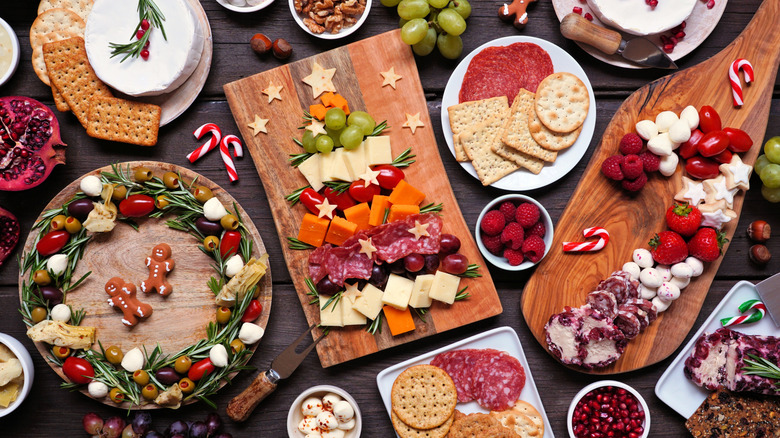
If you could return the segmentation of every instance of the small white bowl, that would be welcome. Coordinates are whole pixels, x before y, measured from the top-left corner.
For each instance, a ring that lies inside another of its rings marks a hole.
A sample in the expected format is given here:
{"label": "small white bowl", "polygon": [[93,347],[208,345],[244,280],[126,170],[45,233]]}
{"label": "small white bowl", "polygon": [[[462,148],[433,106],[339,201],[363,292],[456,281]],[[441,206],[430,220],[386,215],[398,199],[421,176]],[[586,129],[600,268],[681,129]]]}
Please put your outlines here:
{"label": "small white bowl", "polygon": [[217,3],[229,10],[236,12],[244,13],[248,13],[258,11],[270,5],[275,0],[264,0],[257,5],[253,6],[236,6],[232,5],[226,0],[217,0]]}
{"label": "small white bowl", "polygon": [[9,68],[6,72],[0,72],[0,86],[4,85],[14,74],[18,66],[20,59],[20,48],[18,39],[16,34],[12,28],[7,22],[0,18],[0,25],[9,35],[11,42],[12,59]]}
{"label": "small white bowl", "polygon": [[585,387],[576,394],[570,405],[567,416],[567,423],[568,433],[570,438],[576,438],[572,425],[573,413],[578,403],[586,394],[595,389],[607,386],[612,386],[624,389],[631,393],[639,402],[645,414],[644,427],[644,431],[640,438],[648,438],[651,424],[649,407],[640,393],[630,386],[618,381],[612,380],[601,380],[593,383]]}
{"label": "small white bowl", "polygon": [[480,225],[485,214],[489,211],[498,208],[505,201],[512,201],[516,206],[524,202],[529,202],[534,204],[540,209],[540,219],[544,224],[546,229],[546,233],[543,239],[545,246],[545,252],[543,258],[549,251],[553,241],[554,227],[550,216],[546,209],[537,201],[527,196],[518,194],[509,194],[498,197],[486,205],[483,209],[478,218],[475,230],[476,241],[479,249],[485,259],[495,266],[508,271],[523,271],[536,265],[527,259],[519,265],[515,266],[510,265],[504,257],[495,255],[488,251],[482,242]]}
{"label": "small white bowl", "polygon": [[355,32],[364,22],[368,17],[372,4],[372,0],[366,0],[365,10],[354,25],[343,29],[335,34],[326,31],[320,34],[312,33],[304,23],[302,18],[295,9],[294,4],[294,0],[289,0],[289,8],[297,24],[307,33],[320,39],[333,40],[343,38]]}
{"label": "small white bowl", "polygon": [[30,392],[34,378],[34,365],[31,357],[28,351],[19,341],[7,334],[0,333],[0,344],[3,344],[9,348],[21,363],[24,375],[24,379],[22,387],[18,395],[17,399],[6,408],[0,407],[0,418],[8,415],[22,404]]}
{"label": "small white bowl", "polygon": [[339,387],[328,385],[318,385],[303,391],[295,400],[290,408],[287,419],[288,438],[303,438],[304,436],[298,429],[298,425],[303,418],[301,410],[301,405],[306,398],[314,396],[321,398],[329,393],[333,393],[337,394],[343,399],[349,402],[352,406],[354,410],[355,427],[351,430],[346,432],[345,438],[358,438],[361,436],[362,424],[361,412],[357,403],[351,395]]}

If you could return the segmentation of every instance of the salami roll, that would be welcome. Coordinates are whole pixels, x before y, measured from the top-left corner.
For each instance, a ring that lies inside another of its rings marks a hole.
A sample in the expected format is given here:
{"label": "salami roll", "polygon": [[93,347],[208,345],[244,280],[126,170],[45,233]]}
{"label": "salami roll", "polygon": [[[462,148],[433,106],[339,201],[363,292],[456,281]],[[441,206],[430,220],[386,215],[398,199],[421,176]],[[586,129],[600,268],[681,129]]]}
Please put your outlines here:
{"label": "salami roll", "polygon": [[615,324],[619,330],[623,333],[626,339],[632,339],[639,335],[642,328],[641,323],[637,315],[631,311],[620,310],[615,320]]}
{"label": "salami roll", "polygon": [[613,319],[617,316],[618,308],[617,299],[613,293],[606,291],[592,291],[586,298],[587,304],[589,304],[592,309],[601,313],[608,319]]}
{"label": "salami roll", "polygon": [[503,411],[513,406],[518,399],[525,384],[525,370],[517,359],[504,352],[501,352],[497,355],[484,355],[474,366],[473,380],[476,399],[481,406],[492,411]]}

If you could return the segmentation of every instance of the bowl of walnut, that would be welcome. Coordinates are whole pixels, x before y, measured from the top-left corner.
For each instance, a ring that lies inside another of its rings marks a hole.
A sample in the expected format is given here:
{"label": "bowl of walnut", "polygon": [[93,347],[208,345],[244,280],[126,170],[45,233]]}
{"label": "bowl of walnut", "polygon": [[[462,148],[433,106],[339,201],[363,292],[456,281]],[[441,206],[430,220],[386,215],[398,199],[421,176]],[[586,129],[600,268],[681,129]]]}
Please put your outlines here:
{"label": "bowl of walnut", "polygon": [[296,23],[309,34],[322,39],[337,39],[345,37],[356,31],[368,17],[371,6],[372,0],[289,0],[289,6]]}

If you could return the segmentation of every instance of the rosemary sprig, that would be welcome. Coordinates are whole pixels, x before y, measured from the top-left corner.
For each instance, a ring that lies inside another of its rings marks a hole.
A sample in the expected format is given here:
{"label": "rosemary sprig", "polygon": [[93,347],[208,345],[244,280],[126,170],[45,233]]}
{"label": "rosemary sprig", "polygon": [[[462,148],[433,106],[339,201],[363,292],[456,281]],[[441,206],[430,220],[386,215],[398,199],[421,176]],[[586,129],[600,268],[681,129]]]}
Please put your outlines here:
{"label": "rosemary sprig", "polygon": [[338,194],[340,194],[348,190],[351,184],[350,182],[338,181],[328,181],[323,183],[325,186],[330,188]]}
{"label": "rosemary sprig", "polygon": [[371,134],[368,135],[370,136],[376,136],[380,135],[383,131],[389,128],[389,127],[386,120],[384,121],[383,121],[377,125],[375,127]]}
{"label": "rosemary sprig", "polygon": [[415,162],[416,155],[411,154],[411,147],[409,147],[394,159],[391,164],[392,165],[398,168],[404,168],[409,166]]}
{"label": "rosemary sprig", "polygon": [[390,209],[388,208],[386,208],[384,212],[382,223],[383,224],[387,223],[388,215],[389,217]]}
{"label": "rosemary sprig", "polygon": [[305,283],[307,287],[307,296],[313,297],[309,302],[310,305],[319,303],[319,295],[314,284],[312,279],[307,277],[305,280]]}
{"label": "rosemary sprig", "polygon": [[378,315],[366,329],[367,332],[373,335],[377,333],[377,332],[381,334],[382,322],[383,317],[383,313],[380,312]]}
{"label": "rosemary sprig", "polygon": [[[112,43],[108,43],[111,50],[111,57],[125,54],[120,62],[124,62],[127,58],[131,57],[135,58],[139,56],[146,45],[150,37],[153,28],[158,28],[167,42],[167,37],[163,25],[163,21],[166,21],[165,16],[153,0],[138,0],[138,8],[139,20],[138,24],[130,37],[132,41],[126,44]],[[137,33],[140,29],[144,20],[148,21],[150,27],[146,30],[140,39],[135,39]]]}
{"label": "rosemary sprig", "polygon": [[[747,354],[751,359],[744,359],[744,362],[749,365],[742,368],[745,375],[755,375],[769,379],[780,380],[780,367],[767,359],[753,354]],[[780,382],[775,382],[776,391],[780,391]]]}
{"label": "rosemary sprig", "polygon": [[332,303],[332,307],[331,312],[335,311],[338,307],[338,305],[342,297],[344,291],[339,291],[328,299],[325,303],[321,308],[321,310],[326,310]]}
{"label": "rosemary sprig", "polygon": [[469,264],[466,271],[464,273],[457,275],[463,278],[475,278],[480,277],[483,275],[482,274],[478,272],[480,266],[476,264]]}
{"label": "rosemary sprig", "polygon": [[293,206],[300,202],[300,196],[305,189],[312,187],[308,185],[297,189],[285,197],[285,201],[286,200],[291,203],[291,206]]}
{"label": "rosemary sprig", "polygon": [[425,205],[420,208],[420,214],[427,213],[438,213],[442,211],[443,209],[443,204],[441,203],[437,204],[431,203]]}
{"label": "rosemary sprig", "polygon": [[466,292],[468,288],[468,286],[466,286],[460,290],[457,294],[454,299],[456,301],[460,301],[465,300],[471,297],[470,293]]}
{"label": "rosemary sprig", "polygon": [[315,248],[314,246],[304,242],[296,238],[287,236],[288,248],[292,250],[306,250]]}
{"label": "rosemary sprig", "polygon": [[427,322],[424,316],[428,313],[428,309],[426,308],[412,308],[418,316],[422,322],[427,323]]}
{"label": "rosemary sprig", "polygon": [[304,152],[304,153],[295,154],[291,154],[289,155],[290,157],[288,161],[289,161],[291,166],[296,168],[314,154],[312,153],[308,153]]}

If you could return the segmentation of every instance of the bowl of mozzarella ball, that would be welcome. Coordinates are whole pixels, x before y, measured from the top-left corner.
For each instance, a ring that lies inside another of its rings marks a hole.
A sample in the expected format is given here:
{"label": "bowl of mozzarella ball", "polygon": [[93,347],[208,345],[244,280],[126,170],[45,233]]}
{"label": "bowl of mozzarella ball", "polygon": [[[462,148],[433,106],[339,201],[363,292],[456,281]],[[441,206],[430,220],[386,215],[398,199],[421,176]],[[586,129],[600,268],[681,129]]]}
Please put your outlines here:
{"label": "bowl of mozzarella ball", "polygon": [[271,4],[274,0],[217,0],[218,3],[227,9],[232,11],[245,13],[258,11],[266,7]]}
{"label": "bowl of mozzarella ball", "polygon": [[308,389],[301,393],[293,403],[289,411],[287,421],[288,436],[306,438],[316,437],[327,438],[357,438],[361,436],[362,425],[361,414],[356,402],[347,392],[340,388],[328,385],[319,385]]}

